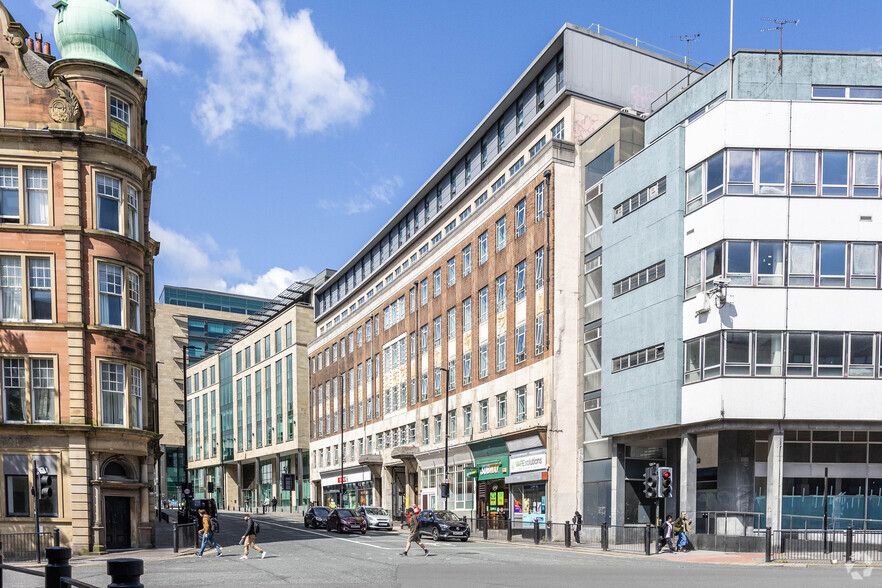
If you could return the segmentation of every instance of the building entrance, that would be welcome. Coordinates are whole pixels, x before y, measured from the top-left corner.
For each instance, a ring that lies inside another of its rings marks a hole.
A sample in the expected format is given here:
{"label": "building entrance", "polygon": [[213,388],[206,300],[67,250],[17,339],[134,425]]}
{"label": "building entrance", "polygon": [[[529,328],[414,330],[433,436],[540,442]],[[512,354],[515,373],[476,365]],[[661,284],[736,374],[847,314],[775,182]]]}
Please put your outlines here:
{"label": "building entrance", "polygon": [[105,533],[107,545],[107,549],[126,549],[131,548],[131,529],[130,498],[126,497],[108,496],[105,499]]}

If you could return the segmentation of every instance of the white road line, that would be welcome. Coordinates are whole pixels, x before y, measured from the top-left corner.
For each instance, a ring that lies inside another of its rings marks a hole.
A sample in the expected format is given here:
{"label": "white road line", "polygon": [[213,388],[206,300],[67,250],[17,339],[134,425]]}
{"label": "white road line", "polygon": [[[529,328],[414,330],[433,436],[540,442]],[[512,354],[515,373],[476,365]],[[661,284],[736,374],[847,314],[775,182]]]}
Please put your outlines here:
{"label": "white road line", "polygon": [[333,536],[328,533],[322,533],[297,527],[282,525],[283,524],[267,521],[259,521],[265,524],[273,525],[281,527],[285,529],[301,532],[312,534],[324,537],[358,544],[380,549],[388,550],[395,549],[390,547],[384,547],[347,538]]}

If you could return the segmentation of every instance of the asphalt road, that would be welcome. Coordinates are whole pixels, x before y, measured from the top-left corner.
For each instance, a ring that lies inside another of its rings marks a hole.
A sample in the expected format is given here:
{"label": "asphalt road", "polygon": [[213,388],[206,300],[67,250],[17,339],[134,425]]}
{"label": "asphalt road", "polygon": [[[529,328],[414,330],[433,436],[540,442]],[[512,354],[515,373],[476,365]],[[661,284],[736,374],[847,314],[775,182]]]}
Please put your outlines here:
{"label": "asphalt road", "polygon": [[[530,546],[487,543],[481,541],[425,543],[430,550],[427,558],[415,544],[407,558],[400,556],[406,538],[403,534],[371,531],[366,535],[341,535],[306,528],[283,517],[255,515],[262,528],[257,544],[268,552],[265,560],[254,554],[247,560],[240,560],[244,547],[237,545],[245,523],[239,515],[221,514],[222,532],[218,535],[223,551],[223,558],[208,550],[202,558],[160,550],[130,554],[144,559],[146,572],[141,581],[148,587],[208,586],[244,588],[254,586],[319,585],[438,586],[460,588],[466,586],[627,586],[673,584],[714,586],[773,586],[777,588],[854,585],[848,569],[826,565],[805,567],[775,566],[741,566],[683,563],[651,557],[596,554]],[[105,587],[109,583],[104,558],[76,559],[73,574],[75,579]],[[42,586],[40,579],[17,575],[5,575],[6,585],[25,588]],[[861,579],[863,585],[879,585],[882,581],[882,569],[877,569],[875,575]]]}

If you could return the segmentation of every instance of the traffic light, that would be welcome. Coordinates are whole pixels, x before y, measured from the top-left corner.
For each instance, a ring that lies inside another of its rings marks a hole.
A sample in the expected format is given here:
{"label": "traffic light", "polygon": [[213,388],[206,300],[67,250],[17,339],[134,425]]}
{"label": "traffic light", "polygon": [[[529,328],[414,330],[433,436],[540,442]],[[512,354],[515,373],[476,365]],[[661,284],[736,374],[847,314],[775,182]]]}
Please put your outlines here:
{"label": "traffic light", "polygon": [[46,499],[51,498],[53,494],[52,483],[51,477],[47,474],[39,474],[38,477],[38,494],[40,499]]}
{"label": "traffic light", "polygon": [[673,498],[673,472],[671,467],[662,467],[658,469],[658,476],[660,480],[660,486],[659,495],[663,498]]}
{"label": "traffic light", "polygon": [[442,483],[441,486],[441,498],[449,498],[450,492],[450,484],[448,483]]}
{"label": "traffic light", "polygon": [[644,496],[648,499],[654,499],[659,497],[658,488],[659,490],[658,484],[659,478],[658,473],[659,469],[657,464],[651,464],[649,467],[645,468],[644,475]]}

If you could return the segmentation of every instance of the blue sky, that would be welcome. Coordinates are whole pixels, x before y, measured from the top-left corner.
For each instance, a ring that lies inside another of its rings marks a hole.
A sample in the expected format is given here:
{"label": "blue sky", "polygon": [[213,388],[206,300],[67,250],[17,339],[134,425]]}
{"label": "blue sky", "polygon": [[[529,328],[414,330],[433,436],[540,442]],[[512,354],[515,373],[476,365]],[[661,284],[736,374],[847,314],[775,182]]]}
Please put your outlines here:
{"label": "blue sky", "polygon": [[[291,0],[122,0],[139,38],[145,78],[149,78],[148,155],[159,171],[152,193],[151,234],[162,243],[156,266],[157,295],[164,284],[185,285],[271,297],[290,282],[345,263],[426,180],[484,116],[566,21],[586,27],[594,23],[678,53],[686,53],[677,35],[701,33],[690,54],[693,59],[717,64],[728,52],[729,4],[726,0],[599,2],[595,1],[507,2],[366,2],[325,0],[312,4]],[[882,1],[735,0],[735,48],[778,49],[778,32],[759,32],[768,25],[760,17],[800,19],[799,25],[785,30],[785,49],[882,52],[879,30]],[[11,12],[32,34],[40,29],[51,43],[52,0],[4,0]]]}

